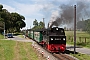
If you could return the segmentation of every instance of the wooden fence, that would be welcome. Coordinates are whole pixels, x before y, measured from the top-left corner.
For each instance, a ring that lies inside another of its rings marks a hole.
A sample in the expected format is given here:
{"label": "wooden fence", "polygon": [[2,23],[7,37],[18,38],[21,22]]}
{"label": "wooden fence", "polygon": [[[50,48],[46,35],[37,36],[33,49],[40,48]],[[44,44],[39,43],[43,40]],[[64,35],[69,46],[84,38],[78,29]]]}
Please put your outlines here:
{"label": "wooden fence", "polygon": [[[90,41],[90,37],[76,37],[76,41],[82,43],[82,42],[87,43],[88,41],[87,42],[88,38]],[[72,36],[67,36],[67,41],[74,42],[74,37]]]}

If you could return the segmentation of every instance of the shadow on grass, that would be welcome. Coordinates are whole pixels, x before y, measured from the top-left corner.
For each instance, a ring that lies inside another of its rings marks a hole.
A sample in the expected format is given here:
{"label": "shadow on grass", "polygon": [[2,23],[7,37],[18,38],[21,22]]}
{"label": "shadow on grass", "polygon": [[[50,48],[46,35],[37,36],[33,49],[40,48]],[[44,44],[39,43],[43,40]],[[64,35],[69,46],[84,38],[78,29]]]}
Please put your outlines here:
{"label": "shadow on grass", "polygon": [[[66,49],[70,49],[73,48],[74,50],[74,46],[67,46]],[[83,48],[80,46],[76,46],[76,48]]]}
{"label": "shadow on grass", "polygon": [[[70,54],[74,54],[74,51],[71,51],[67,50],[63,53]],[[75,54],[78,54],[78,52],[75,52]]]}
{"label": "shadow on grass", "polygon": [[[68,49],[73,48],[75,47],[73,46],[67,46],[66,48]],[[83,48],[80,46],[76,46],[76,48]]]}
{"label": "shadow on grass", "polygon": [[77,43],[78,46],[86,46],[87,44],[83,42],[81,43]]}
{"label": "shadow on grass", "polygon": [[12,34],[15,36],[19,35],[21,34]]}
{"label": "shadow on grass", "polygon": [[22,33],[14,33],[16,34],[12,34],[15,36],[22,35]]}
{"label": "shadow on grass", "polygon": [[[74,46],[68,46],[67,45],[66,50],[64,53],[69,54],[74,54],[74,51],[67,50],[69,49],[74,49]],[[76,46],[76,48],[83,48],[80,46]],[[78,52],[75,52],[75,54],[78,54]]]}
{"label": "shadow on grass", "polygon": [[[64,51],[66,52],[61,52],[62,53],[65,54],[74,54],[74,51],[66,50]],[[57,54],[61,54],[60,53],[60,52],[54,52]],[[75,52],[75,54],[78,54],[78,52]],[[52,54],[53,54],[53,53],[52,52]]]}

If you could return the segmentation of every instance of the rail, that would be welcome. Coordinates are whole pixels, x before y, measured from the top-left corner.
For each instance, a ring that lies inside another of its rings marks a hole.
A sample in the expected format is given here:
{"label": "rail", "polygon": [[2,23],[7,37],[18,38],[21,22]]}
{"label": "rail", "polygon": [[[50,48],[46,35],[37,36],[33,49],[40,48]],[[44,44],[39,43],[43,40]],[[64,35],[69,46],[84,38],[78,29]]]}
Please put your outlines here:
{"label": "rail", "polygon": [[60,60],[76,60],[74,58],[65,54],[59,53],[61,54],[53,53],[55,54],[52,54]]}

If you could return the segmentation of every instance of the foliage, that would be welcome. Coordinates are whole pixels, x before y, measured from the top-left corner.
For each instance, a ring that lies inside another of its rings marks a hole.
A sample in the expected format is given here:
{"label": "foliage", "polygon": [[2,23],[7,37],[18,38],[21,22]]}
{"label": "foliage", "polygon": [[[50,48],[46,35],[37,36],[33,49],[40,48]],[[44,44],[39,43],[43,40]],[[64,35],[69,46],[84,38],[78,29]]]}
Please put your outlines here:
{"label": "foliage", "polygon": [[[20,15],[17,13],[11,13],[11,17],[12,21],[11,24],[12,24],[11,28],[13,28],[14,31],[19,31],[21,27],[22,28],[26,26],[26,25],[24,21],[22,20],[25,20],[24,16]],[[15,24],[15,22],[16,22],[16,23]],[[12,29],[10,29],[10,30],[11,30]]]}
{"label": "foliage", "polygon": [[34,30],[41,29],[45,28],[45,25],[41,20],[38,24],[38,22],[35,18],[35,22],[34,20],[33,23],[34,27],[32,29]]}
{"label": "foliage", "polygon": [[86,25],[86,30],[90,35],[90,19],[88,19],[85,21]]}
{"label": "foliage", "polygon": [[39,23],[39,27],[41,28],[45,28],[45,24],[41,21]]}
{"label": "foliage", "polygon": [[84,31],[86,26],[85,23],[85,21],[78,21],[77,24],[77,29],[82,29]]}
{"label": "foliage", "polygon": [[36,19],[35,20],[34,22],[33,20],[33,25],[36,26],[38,26],[38,23]]}
{"label": "foliage", "polygon": [[77,29],[82,29],[84,31],[88,32],[90,35],[90,19],[88,19],[86,20],[78,21],[77,24]]}
{"label": "foliage", "polygon": [[3,23],[1,24],[0,25],[3,29],[5,24],[5,29],[7,32],[11,32],[20,31],[20,28],[22,28],[26,26],[25,21],[24,23],[25,17],[15,12],[16,13],[11,13],[7,11],[9,10],[3,9],[2,10],[3,6],[1,4],[0,7],[0,23]]}

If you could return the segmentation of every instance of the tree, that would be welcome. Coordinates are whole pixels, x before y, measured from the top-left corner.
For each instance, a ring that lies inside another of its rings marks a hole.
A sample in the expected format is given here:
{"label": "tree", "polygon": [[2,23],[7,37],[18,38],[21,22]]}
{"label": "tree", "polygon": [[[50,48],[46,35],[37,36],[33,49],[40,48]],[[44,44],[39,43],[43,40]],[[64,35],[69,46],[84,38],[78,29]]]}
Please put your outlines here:
{"label": "tree", "polygon": [[3,20],[2,20],[5,24],[5,30],[7,30],[11,27],[9,26],[13,26],[9,23],[11,22],[10,18],[11,20],[11,16],[10,12],[9,12],[5,9],[3,9],[2,12],[1,18],[3,18]]}
{"label": "tree", "polygon": [[90,19],[86,19],[88,20],[85,20],[77,22],[77,27],[78,29],[82,29],[84,31],[88,32],[90,35]]}
{"label": "tree", "polygon": [[45,28],[45,25],[41,20],[38,24],[38,22],[35,18],[35,22],[34,20],[33,23],[34,27],[32,29],[34,30],[41,29]]}
{"label": "tree", "polygon": [[[26,26],[25,21],[24,23],[25,17],[17,13],[11,13],[11,19],[13,24],[12,29],[14,26],[14,30],[19,31],[20,31],[20,28],[22,28]],[[15,22],[16,22],[16,23],[15,24]]]}
{"label": "tree", "polygon": [[84,32],[86,30],[85,26],[86,27],[85,23],[86,25],[85,21],[86,20],[82,21],[78,21],[77,24],[77,29],[82,29]]}
{"label": "tree", "polygon": [[64,27],[64,30],[66,30],[66,27]]}
{"label": "tree", "polygon": [[38,26],[38,23],[36,19],[35,20],[34,22],[33,20],[33,25],[36,26]]}
{"label": "tree", "polygon": [[2,10],[3,6],[4,5],[0,5],[0,21],[4,20],[1,18],[2,12],[3,8]]}
{"label": "tree", "polygon": [[40,29],[45,28],[45,24],[41,21],[40,20],[39,25]]}
{"label": "tree", "polygon": [[3,18],[1,17],[2,13],[2,11],[3,5],[0,5],[0,32],[3,31],[4,27]]}
{"label": "tree", "polygon": [[85,23],[86,27],[85,27],[87,32],[90,34],[90,19],[86,19],[88,20],[85,20]]}
{"label": "tree", "polygon": [[[15,12],[16,13],[11,13],[7,11],[9,10],[3,9],[2,10],[3,6],[4,5],[0,5],[0,23],[3,23],[1,22],[5,23],[5,30],[9,32],[20,31],[20,28],[22,28],[26,26],[25,21],[24,23],[25,17]],[[3,24],[0,24],[0,26],[3,26]]]}
{"label": "tree", "polygon": [[0,11],[2,11],[3,5],[0,5]]}

